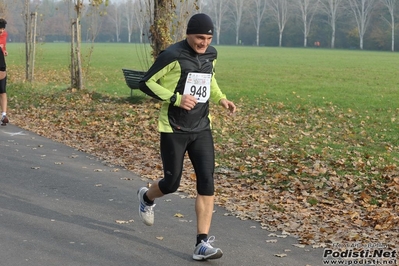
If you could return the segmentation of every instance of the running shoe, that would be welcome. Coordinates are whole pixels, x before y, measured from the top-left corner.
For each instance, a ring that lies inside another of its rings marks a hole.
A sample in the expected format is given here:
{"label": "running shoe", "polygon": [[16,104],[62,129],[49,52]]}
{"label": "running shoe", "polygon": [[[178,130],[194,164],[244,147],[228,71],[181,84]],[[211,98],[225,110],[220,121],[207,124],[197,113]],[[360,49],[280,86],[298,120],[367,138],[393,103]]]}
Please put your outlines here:
{"label": "running shoe", "polygon": [[1,120],[1,124],[2,126],[6,126],[7,123],[9,123],[9,121],[7,117],[8,116],[2,116]]}
{"label": "running shoe", "polygon": [[214,236],[210,236],[206,241],[202,240],[195,248],[193,255],[193,259],[201,261],[202,260],[213,259],[217,259],[221,257],[222,257],[223,253],[221,249],[219,248],[215,248],[210,244],[214,242],[215,238]]}
{"label": "running shoe", "polygon": [[146,225],[150,226],[154,224],[154,213],[153,209],[155,206],[155,204],[151,205],[149,205],[144,201],[143,196],[148,190],[149,189],[145,187],[141,187],[137,192],[137,194],[139,201],[139,214],[142,220]]}

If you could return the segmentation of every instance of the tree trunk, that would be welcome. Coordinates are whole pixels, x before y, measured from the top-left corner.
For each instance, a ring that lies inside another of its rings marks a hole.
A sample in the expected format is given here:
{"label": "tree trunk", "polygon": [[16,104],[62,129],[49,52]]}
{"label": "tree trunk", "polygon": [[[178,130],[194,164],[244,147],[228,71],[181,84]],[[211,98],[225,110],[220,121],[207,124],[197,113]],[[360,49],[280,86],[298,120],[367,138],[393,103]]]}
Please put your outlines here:
{"label": "tree trunk", "polygon": [[77,74],[77,78],[76,76],[77,84],[77,89],[83,89],[84,87],[82,73],[81,54],[81,31],[80,18],[77,18],[76,23],[76,64],[77,70],[76,68]]}
{"label": "tree trunk", "polygon": [[331,48],[334,49],[335,47],[335,31],[336,33],[335,27],[335,23],[333,27],[332,26],[332,31],[331,44]]}
{"label": "tree trunk", "polygon": [[392,36],[391,39],[392,37],[391,44],[391,51],[394,52],[395,48],[394,49],[395,41],[395,20],[394,16],[391,16],[391,32],[392,30],[391,35]]}
{"label": "tree trunk", "polygon": [[171,25],[173,17],[173,12],[175,11],[174,6],[174,0],[154,0],[153,22],[150,28],[150,35],[152,50],[152,55],[154,59],[158,56],[160,52],[170,45],[172,42],[172,38],[171,38],[169,29]]}
{"label": "tree trunk", "polygon": [[307,18],[305,17],[303,22],[304,26],[304,46],[306,49],[307,45],[307,38],[308,34],[307,29]]}
{"label": "tree trunk", "polygon": [[70,75],[71,88],[73,88],[78,87],[75,85],[77,85],[75,81],[76,81],[76,77],[75,72],[76,66],[75,62],[76,62],[75,58],[75,54],[74,52],[76,48],[75,49],[76,33],[76,21],[72,20],[71,23],[71,56]]}
{"label": "tree trunk", "polygon": [[30,31],[30,2],[29,0],[25,0],[25,46],[25,51],[26,65],[25,70],[26,80],[30,81],[31,80],[30,73],[30,49],[31,51],[30,42],[30,36],[31,32]]}
{"label": "tree trunk", "polygon": [[72,28],[71,26],[72,31],[71,36],[74,36],[74,38],[71,38],[71,88],[83,89],[84,87],[82,74],[81,55],[81,27],[80,23],[81,13],[81,9],[83,6],[83,0],[77,0],[75,7],[76,13],[76,20],[72,22]]}
{"label": "tree trunk", "polygon": [[77,18],[76,20],[72,22],[71,33],[72,38],[71,39],[71,88],[84,89],[82,73],[81,58],[81,39],[80,20]]}
{"label": "tree trunk", "polygon": [[363,50],[363,37],[364,36],[360,35],[360,45],[359,45],[361,50]]}
{"label": "tree trunk", "polygon": [[37,12],[33,12],[35,13],[31,13],[31,42],[30,59],[31,65],[30,72],[31,70],[30,79],[31,83],[34,79],[35,58],[36,44],[36,38],[37,20]]}

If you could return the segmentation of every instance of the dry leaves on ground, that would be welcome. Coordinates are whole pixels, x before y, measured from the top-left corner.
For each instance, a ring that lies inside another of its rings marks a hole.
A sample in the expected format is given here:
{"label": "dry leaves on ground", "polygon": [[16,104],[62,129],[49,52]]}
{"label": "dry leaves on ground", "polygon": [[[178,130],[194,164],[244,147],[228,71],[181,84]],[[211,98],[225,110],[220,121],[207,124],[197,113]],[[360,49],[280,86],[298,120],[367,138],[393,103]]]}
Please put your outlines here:
{"label": "dry leaves on ground", "polygon": [[[388,165],[380,156],[366,156],[355,151],[344,150],[341,157],[334,157],[333,148],[327,145],[317,149],[324,142],[348,145],[356,145],[350,134],[350,119],[345,119],[345,114],[335,111],[340,119],[341,130],[335,134],[333,129],[338,127],[321,115],[326,110],[311,110],[312,117],[290,112],[280,105],[264,102],[262,107],[252,108],[240,101],[238,113],[233,118],[218,107],[213,107],[217,162],[215,178],[216,184],[216,202],[241,219],[252,219],[258,221],[264,230],[281,231],[297,236],[300,244],[318,245],[322,243],[367,242],[382,243],[394,247],[399,245],[399,207],[398,203],[399,175],[397,165]],[[85,91],[66,91],[55,95],[42,97],[32,100],[35,104],[10,99],[14,107],[10,112],[12,122],[21,127],[96,156],[113,165],[126,168],[144,177],[154,180],[162,177],[162,168],[158,148],[157,120],[160,103],[152,100],[146,100],[140,103],[132,103],[125,99],[109,98]],[[180,190],[195,198],[195,175],[188,159],[186,159],[184,176]],[[372,139],[365,135],[365,141]]]}

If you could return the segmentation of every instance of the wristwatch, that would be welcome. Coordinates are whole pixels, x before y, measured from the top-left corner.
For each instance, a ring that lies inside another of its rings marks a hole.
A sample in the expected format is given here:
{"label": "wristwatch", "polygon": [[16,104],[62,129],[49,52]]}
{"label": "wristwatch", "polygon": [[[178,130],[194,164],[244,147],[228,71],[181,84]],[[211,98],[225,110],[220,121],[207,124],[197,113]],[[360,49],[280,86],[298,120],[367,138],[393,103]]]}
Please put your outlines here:
{"label": "wristwatch", "polygon": [[177,95],[175,94],[173,94],[170,99],[170,103],[173,105],[174,105],[177,99]]}

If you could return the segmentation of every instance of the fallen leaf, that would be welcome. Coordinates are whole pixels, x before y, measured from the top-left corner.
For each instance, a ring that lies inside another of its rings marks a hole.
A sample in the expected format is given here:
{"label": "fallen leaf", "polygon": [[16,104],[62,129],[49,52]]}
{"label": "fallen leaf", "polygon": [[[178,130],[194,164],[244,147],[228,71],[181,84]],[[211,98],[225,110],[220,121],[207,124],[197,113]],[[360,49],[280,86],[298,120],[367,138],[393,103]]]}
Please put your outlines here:
{"label": "fallen leaf", "polygon": [[300,248],[305,248],[306,246],[307,245],[299,244],[291,244],[294,246]]}
{"label": "fallen leaf", "polygon": [[114,221],[118,224],[126,224],[134,222],[134,220],[127,220],[129,221],[121,220],[116,220]]}

